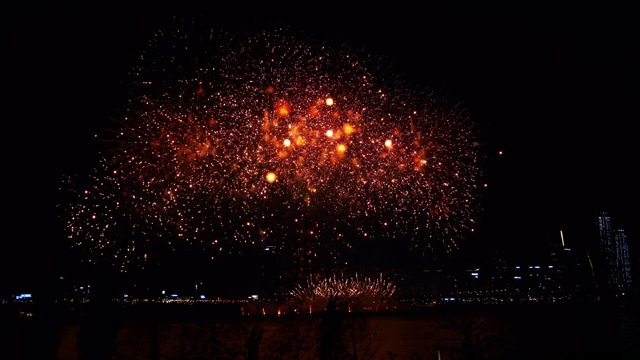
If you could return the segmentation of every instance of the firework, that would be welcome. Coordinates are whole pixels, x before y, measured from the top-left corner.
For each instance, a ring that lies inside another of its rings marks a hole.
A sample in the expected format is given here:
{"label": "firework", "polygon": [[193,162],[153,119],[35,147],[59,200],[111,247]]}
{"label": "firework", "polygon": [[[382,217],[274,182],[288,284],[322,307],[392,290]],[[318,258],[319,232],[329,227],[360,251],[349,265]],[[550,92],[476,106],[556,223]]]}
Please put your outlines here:
{"label": "firework", "polygon": [[479,179],[478,154],[479,146],[473,127],[464,111],[404,82],[378,57],[343,46],[331,46],[282,29],[232,35],[188,23],[176,31],[157,31],[134,65],[131,100],[104,140],[107,147],[93,180],[78,190],[68,212],[67,230],[76,245],[87,248],[94,256],[116,262],[149,259],[155,247],[198,246],[212,255],[243,251],[246,247],[272,245],[283,251],[288,250],[301,265],[327,260],[329,267],[345,263],[349,251],[357,241],[408,239],[411,247],[424,250],[436,246],[448,251],[458,247],[458,241],[473,224]]}
{"label": "firework", "polygon": [[382,279],[382,275],[376,279],[372,279],[368,277],[360,279],[357,274],[352,278],[339,278],[335,276],[323,279],[317,282],[315,282],[310,278],[305,285],[299,285],[289,293],[296,299],[302,301],[365,301],[381,301],[388,300],[395,293],[395,285]]}

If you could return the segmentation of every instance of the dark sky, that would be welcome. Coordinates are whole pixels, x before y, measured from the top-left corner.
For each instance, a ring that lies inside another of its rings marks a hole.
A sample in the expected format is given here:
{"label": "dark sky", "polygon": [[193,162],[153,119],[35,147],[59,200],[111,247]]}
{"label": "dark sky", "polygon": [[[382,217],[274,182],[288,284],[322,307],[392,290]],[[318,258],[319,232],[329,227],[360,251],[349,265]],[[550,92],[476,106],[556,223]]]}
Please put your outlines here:
{"label": "dark sky", "polygon": [[65,267],[65,239],[55,211],[58,180],[62,174],[84,170],[96,160],[93,136],[126,98],[123,76],[129,69],[131,54],[169,15],[196,12],[212,21],[240,27],[276,22],[328,39],[370,48],[391,58],[411,81],[448,92],[467,108],[473,120],[481,125],[486,142],[486,172],[489,188],[475,242],[467,246],[469,253],[493,247],[524,253],[538,245],[543,234],[564,232],[567,244],[578,247],[595,225],[595,213],[608,209],[618,227],[627,229],[631,245],[638,247],[637,211],[631,209],[637,201],[637,142],[638,24],[631,7],[609,2],[534,2],[517,5],[432,6],[391,3],[386,7],[352,8],[336,3],[301,5],[296,7],[265,4],[257,8],[250,6],[136,8],[111,2],[95,1],[5,12],[9,41],[4,45],[5,75],[5,181],[5,229],[1,284],[15,285],[22,279],[39,280]]}

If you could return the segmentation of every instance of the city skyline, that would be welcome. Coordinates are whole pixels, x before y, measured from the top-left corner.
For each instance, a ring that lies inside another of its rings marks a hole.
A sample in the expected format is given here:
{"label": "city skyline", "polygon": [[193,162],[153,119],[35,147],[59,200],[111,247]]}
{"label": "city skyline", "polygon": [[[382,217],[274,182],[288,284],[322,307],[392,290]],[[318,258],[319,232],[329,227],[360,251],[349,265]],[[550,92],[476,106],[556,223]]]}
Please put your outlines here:
{"label": "city skyline", "polygon": [[[408,17],[413,20],[392,28],[380,26],[382,13],[358,22],[348,13],[335,14],[336,21],[327,27],[322,17],[287,21],[277,16],[269,20],[336,42],[344,42],[389,56],[409,80],[450,95],[449,100],[458,101],[480,126],[487,188],[478,217],[477,233],[460,245],[463,252],[476,255],[492,248],[523,254],[539,245],[548,234],[563,231],[568,244],[582,246],[596,228],[595,215],[601,211],[609,211],[619,228],[626,229],[632,250],[637,242],[637,223],[633,219],[631,199],[638,178],[633,172],[630,122],[635,113],[627,85],[633,75],[632,32],[633,23],[625,9],[601,9],[590,4],[552,8],[543,4],[537,9],[512,9],[511,17],[503,18],[484,8],[478,16],[473,8],[459,10],[434,8],[422,18],[398,12],[398,18]],[[33,44],[21,53],[29,61],[14,64],[27,79],[15,79],[15,88],[25,94],[37,91],[43,102],[30,113],[25,132],[34,124],[42,135],[28,151],[40,151],[42,167],[29,167],[28,177],[44,181],[35,187],[18,179],[21,198],[13,204],[9,222],[21,225],[12,230],[3,273],[10,274],[18,268],[31,274],[13,275],[41,281],[44,272],[38,266],[63,270],[67,243],[57,215],[59,177],[95,167],[99,147],[92,135],[101,134],[128,95],[124,77],[130,69],[130,57],[155,29],[157,24],[168,21],[173,9],[158,9],[150,14],[134,11],[123,13],[114,5],[98,15],[74,18],[58,10],[56,18],[35,13],[29,20]],[[214,24],[234,22],[221,12],[206,19]],[[233,26],[250,28],[265,19],[245,18]],[[593,25],[596,15],[612,22]],[[29,101],[17,99],[22,108],[29,109]],[[50,171],[42,171],[47,166],[55,168]]]}

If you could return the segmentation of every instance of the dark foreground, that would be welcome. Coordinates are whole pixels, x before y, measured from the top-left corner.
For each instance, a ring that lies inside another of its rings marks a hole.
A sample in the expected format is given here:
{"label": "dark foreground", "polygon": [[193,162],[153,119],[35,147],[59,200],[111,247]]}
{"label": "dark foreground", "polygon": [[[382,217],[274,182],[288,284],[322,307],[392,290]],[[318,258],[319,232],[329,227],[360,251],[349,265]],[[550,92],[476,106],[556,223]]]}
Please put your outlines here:
{"label": "dark foreground", "polygon": [[121,305],[90,305],[74,309],[63,307],[34,308],[26,312],[3,304],[2,322],[4,342],[0,354],[1,359],[112,360],[119,359],[350,359],[523,359],[540,359],[623,360],[640,359],[639,333],[640,327],[637,307],[630,305],[590,303],[574,305],[466,305],[454,307],[436,306],[408,312],[366,313],[319,312],[299,314],[257,314],[243,315],[240,304],[190,306],[169,304]]}

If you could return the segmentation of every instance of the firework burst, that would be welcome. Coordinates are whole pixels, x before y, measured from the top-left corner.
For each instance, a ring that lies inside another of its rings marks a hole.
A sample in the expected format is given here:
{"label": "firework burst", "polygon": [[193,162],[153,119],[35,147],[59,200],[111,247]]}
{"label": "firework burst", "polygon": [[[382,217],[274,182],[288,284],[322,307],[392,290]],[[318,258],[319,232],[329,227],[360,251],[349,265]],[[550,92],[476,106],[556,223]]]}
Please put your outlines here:
{"label": "firework burst", "polygon": [[382,279],[382,274],[378,279],[373,279],[366,277],[361,280],[357,274],[352,278],[339,278],[335,276],[315,282],[310,278],[305,285],[299,285],[289,293],[296,299],[302,301],[360,301],[364,300],[371,301],[381,301],[388,300],[395,293],[395,285]]}
{"label": "firework burst", "polygon": [[104,140],[108,146],[91,181],[77,188],[78,179],[69,179],[75,197],[67,208],[67,231],[76,246],[87,249],[94,259],[113,261],[126,269],[128,265],[147,261],[157,247],[196,246],[214,257],[218,254],[243,252],[249,246],[272,245],[292,255],[296,262],[305,266],[323,261],[327,267],[345,263],[353,244],[378,238],[393,241],[407,240],[416,249],[440,248],[450,252],[473,224],[480,172],[478,165],[479,144],[472,125],[464,111],[401,81],[378,57],[343,46],[330,46],[281,29],[233,35],[187,22],[175,29],[156,32],[133,66],[131,101]]}

